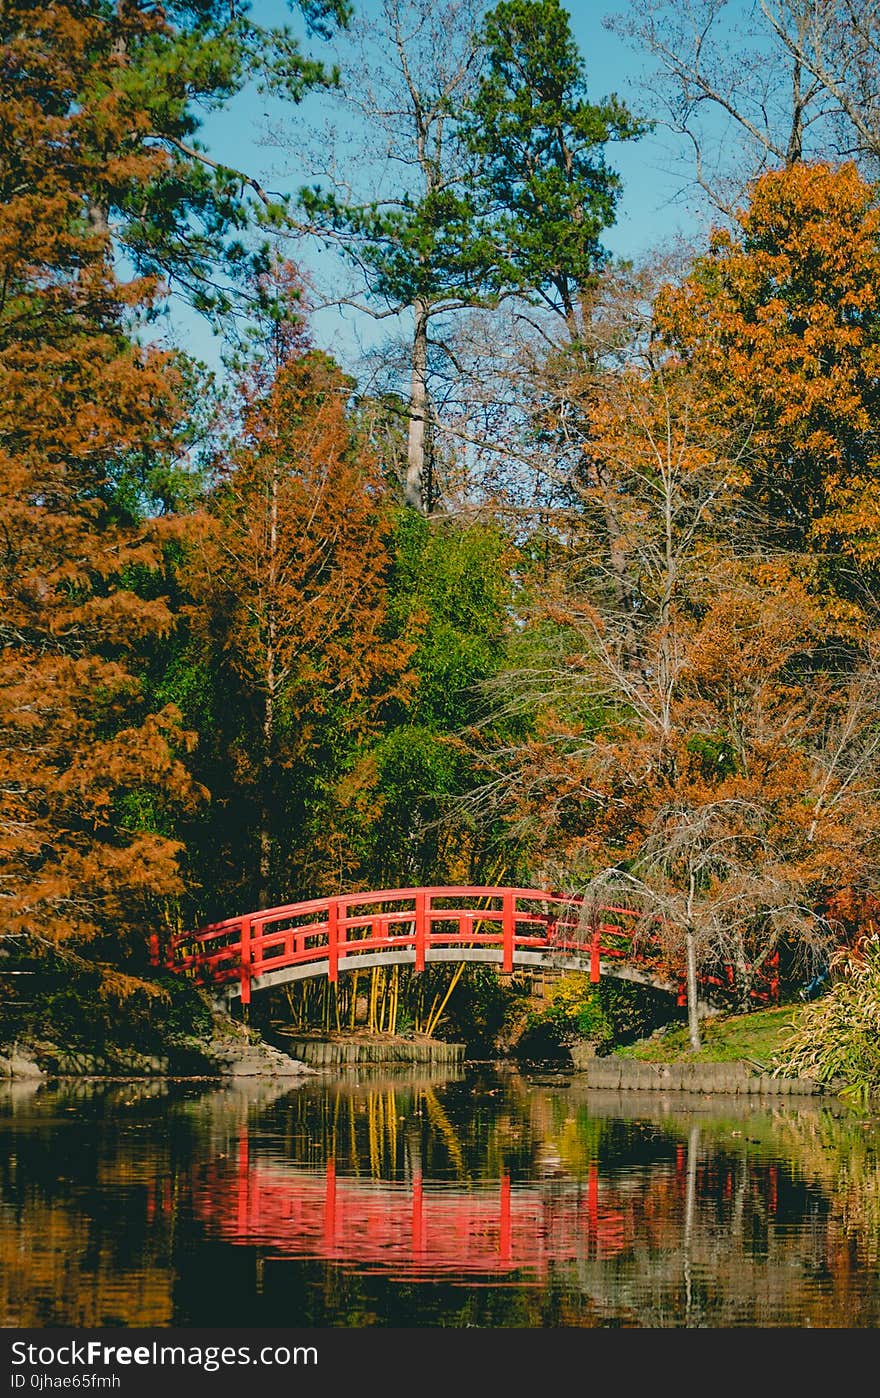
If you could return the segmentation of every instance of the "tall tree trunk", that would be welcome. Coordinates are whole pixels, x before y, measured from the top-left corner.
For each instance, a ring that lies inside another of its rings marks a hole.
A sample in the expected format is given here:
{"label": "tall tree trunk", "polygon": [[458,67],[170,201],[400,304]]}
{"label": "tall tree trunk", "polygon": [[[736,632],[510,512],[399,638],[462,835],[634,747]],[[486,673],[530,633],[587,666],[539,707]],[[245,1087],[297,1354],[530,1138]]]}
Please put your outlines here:
{"label": "tall tree trunk", "polygon": [[698,1010],[698,995],[696,941],[693,930],[689,927],[686,933],[687,978],[687,996],[689,1035],[690,1045],[693,1050],[699,1050],[701,1045]]}
{"label": "tall tree trunk", "polygon": [[415,320],[413,335],[409,413],[407,468],[405,490],[405,504],[423,513],[427,513],[428,502],[426,498],[428,483],[427,456],[427,423],[428,407],[427,374],[428,306],[424,298],[417,298],[413,306]]}
{"label": "tall tree trunk", "polygon": [[278,469],[276,465],[272,471],[269,487],[268,514],[268,560],[265,668],[264,672],[265,694],[262,731],[263,745],[260,802],[259,863],[259,899],[261,906],[268,906],[272,896],[272,874],[271,801],[273,745],[277,675],[276,669],[277,643],[276,590],[278,553]]}
{"label": "tall tree trunk", "polygon": [[621,527],[617,511],[607,492],[604,504],[604,521],[608,542],[611,577],[619,619],[621,642],[620,663],[628,676],[638,669],[639,659],[636,634],[634,594],[627,550],[627,538]]}
{"label": "tall tree trunk", "polygon": [[[259,884],[258,901],[261,907],[269,907],[271,902],[272,846],[270,822],[270,804],[268,787],[270,779],[270,762],[267,755],[263,760],[261,787],[259,798],[260,805],[259,852]],[[271,732],[272,720],[272,698],[267,695],[264,723],[264,741]]]}

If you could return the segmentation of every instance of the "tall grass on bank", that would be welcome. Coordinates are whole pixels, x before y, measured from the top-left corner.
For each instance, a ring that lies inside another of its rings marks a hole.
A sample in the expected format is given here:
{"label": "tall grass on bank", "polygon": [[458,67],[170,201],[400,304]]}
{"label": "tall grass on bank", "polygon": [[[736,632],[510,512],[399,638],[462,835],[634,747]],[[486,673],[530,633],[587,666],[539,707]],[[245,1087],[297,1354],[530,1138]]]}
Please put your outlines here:
{"label": "tall grass on bank", "polygon": [[846,1095],[864,1100],[880,1089],[880,935],[862,937],[853,948],[841,948],[831,957],[831,986],[822,997],[799,1010],[789,1036],[782,1041],[774,1058],[774,1070],[778,1076],[805,1076],[821,1082],[844,1079]]}

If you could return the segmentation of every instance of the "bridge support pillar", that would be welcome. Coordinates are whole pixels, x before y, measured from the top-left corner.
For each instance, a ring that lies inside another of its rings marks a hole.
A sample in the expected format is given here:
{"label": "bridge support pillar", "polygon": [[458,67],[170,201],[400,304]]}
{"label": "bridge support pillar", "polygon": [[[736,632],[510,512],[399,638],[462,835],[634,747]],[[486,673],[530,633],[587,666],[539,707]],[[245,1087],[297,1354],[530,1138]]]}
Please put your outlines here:
{"label": "bridge support pillar", "polygon": [[338,979],[338,961],[339,957],[338,936],[338,905],[335,899],[330,899],[328,903],[328,916],[327,920],[328,936],[328,980],[332,983],[336,983]]}
{"label": "bridge support pillar", "polygon": [[421,972],[425,970],[425,956],[427,936],[428,910],[428,895],[423,891],[418,891],[415,897],[415,972]]}
{"label": "bridge support pillar", "polygon": [[251,921],[249,917],[243,917],[241,923],[240,951],[241,959],[240,982],[240,995],[242,1007],[249,1005],[251,997]]}
{"label": "bridge support pillar", "polygon": [[515,916],[514,897],[512,893],[507,892],[503,895],[502,910],[503,954],[502,969],[503,973],[512,973],[515,935]]}
{"label": "bridge support pillar", "polygon": [[590,979],[591,983],[596,984],[600,981],[600,929],[596,924],[593,929],[591,941],[590,972]]}

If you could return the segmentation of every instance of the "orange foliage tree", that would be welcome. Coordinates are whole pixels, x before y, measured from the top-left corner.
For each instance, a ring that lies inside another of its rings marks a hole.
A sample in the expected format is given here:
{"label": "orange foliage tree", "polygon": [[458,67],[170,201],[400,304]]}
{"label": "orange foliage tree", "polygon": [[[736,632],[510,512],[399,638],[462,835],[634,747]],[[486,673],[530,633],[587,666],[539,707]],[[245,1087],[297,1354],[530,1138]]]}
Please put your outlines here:
{"label": "orange foliage tree", "polygon": [[199,543],[189,563],[189,582],[196,600],[195,643],[205,665],[219,664],[214,677],[228,712],[219,718],[220,740],[228,749],[218,755],[215,805],[221,822],[215,834],[227,849],[227,872],[238,891],[249,886],[261,903],[325,885],[335,887],[349,873],[344,844],[334,837],[325,799],[350,752],[375,729],[385,705],[406,689],[410,645],[392,634],[385,609],[390,564],[392,516],[378,464],[361,440],[348,411],[351,385],[330,358],[310,348],[301,325],[289,322],[276,328],[270,351],[244,375],[239,386],[240,425],[198,525]]}
{"label": "orange foliage tree", "polygon": [[849,882],[868,888],[878,872],[877,739],[873,733],[880,675],[871,660],[845,667],[827,651],[828,618],[784,557],[765,546],[764,522],[748,501],[751,463],[736,422],[719,421],[712,373],[662,346],[649,328],[613,372],[573,376],[567,387],[567,423],[579,422],[582,436],[576,513],[566,518],[554,577],[543,583],[532,615],[545,627],[552,622],[555,652],[522,673],[512,704],[533,709],[534,734],[491,753],[489,790],[547,878],[598,903],[623,901],[644,911],[643,932],[660,930],[666,961],[686,976],[692,1044],[699,1045],[698,1006],[705,977],[731,965],[744,1004],[780,944],[804,954],[828,936],[828,926],[812,910],[829,891]]}
{"label": "orange foliage tree", "polygon": [[668,288],[658,301],[658,331],[690,358],[699,360],[710,380],[716,418],[738,428],[748,460],[749,496],[766,511],[774,545],[811,555],[819,582],[852,599],[857,577],[875,579],[880,551],[880,214],[875,187],[862,178],[854,165],[800,164],[766,174],[753,183],[749,205],[738,212],[734,229],[713,234],[710,250],[680,287]]}
{"label": "orange foliage tree", "polygon": [[158,461],[175,447],[180,415],[174,366],[167,355],[137,343],[130,329],[134,317],[153,303],[158,288],[150,282],[117,280],[109,231],[91,214],[118,182],[148,181],[162,155],[145,149],[115,157],[126,115],[95,69],[95,19],[85,8],[7,6],[0,114],[0,612],[3,681],[0,697],[0,887],[5,935],[72,949],[92,940],[91,957],[117,964],[140,946],[163,898],[181,889],[178,842],[168,834],[173,812],[199,798],[180,756],[188,741],[173,706],[151,712],[137,675],[138,648],[173,626],[167,602],[138,595],[131,582],[156,568],[161,538],[152,524],[123,507],[119,487],[133,459]]}

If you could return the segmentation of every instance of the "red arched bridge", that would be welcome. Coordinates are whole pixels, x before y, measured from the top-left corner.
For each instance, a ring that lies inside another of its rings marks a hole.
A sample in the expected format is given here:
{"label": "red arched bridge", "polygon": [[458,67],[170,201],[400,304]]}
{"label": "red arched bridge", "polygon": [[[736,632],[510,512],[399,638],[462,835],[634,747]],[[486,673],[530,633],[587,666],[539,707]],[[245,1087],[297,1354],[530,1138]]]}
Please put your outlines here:
{"label": "red arched bridge", "polygon": [[[336,983],[339,973],[391,965],[412,965],[418,973],[430,963],[467,961],[495,964],[506,974],[521,966],[586,971],[595,984],[603,974],[647,983],[676,994],[685,1003],[683,974],[665,964],[660,936],[645,931],[643,915],[624,906],[588,907],[581,899],[534,889],[507,887],[447,886],[351,893],[310,900],[239,915],[172,938],[163,956],[156,937],[152,945],[152,961],[250,1003],[251,993],[298,979],[323,976]],[[757,999],[778,999],[778,968],[774,964],[754,995]],[[733,968],[722,967],[719,974],[700,978],[703,985],[733,986]]]}

